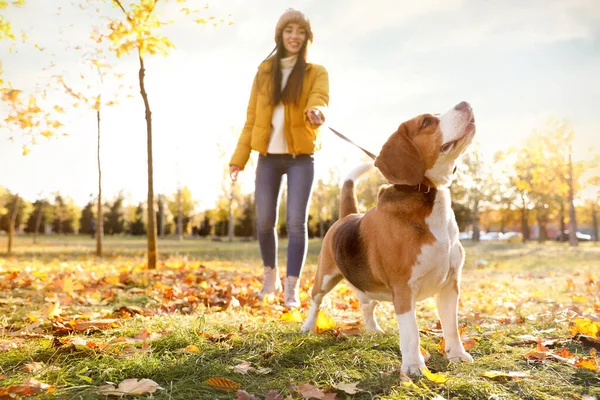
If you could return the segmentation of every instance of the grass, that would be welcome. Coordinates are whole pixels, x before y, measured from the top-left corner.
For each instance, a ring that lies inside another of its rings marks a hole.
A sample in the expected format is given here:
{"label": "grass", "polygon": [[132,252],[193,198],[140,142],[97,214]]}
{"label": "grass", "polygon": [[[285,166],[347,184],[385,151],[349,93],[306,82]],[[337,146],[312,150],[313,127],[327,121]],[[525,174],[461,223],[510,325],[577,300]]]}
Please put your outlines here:
{"label": "grass", "polygon": [[[207,240],[160,240],[161,267],[156,271],[144,271],[145,240],[107,237],[105,244],[106,257],[98,259],[94,256],[95,244],[91,238],[52,237],[32,246],[30,238],[18,238],[13,257],[0,256],[0,388],[20,384],[30,377],[55,387],[52,393],[42,392],[39,398],[90,399],[106,398],[97,389],[108,382],[118,383],[129,378],[151,378],[164,389],[140,398],[164,399],[237,399],[236,393],[216,389],[204,383],[211,377],[225,377],[239,383],[242,389],[262,400],[270,389],[296,400],[303,397],[291,386],[309,383],[327,390],[339,383],[358,383],[359,393],[350,395],[338,390],[338,399],[412,399],[416,398],[491,399],[567,399],[600,398],[600,376],[598,371],[575,367],[567,362],[531,362],[525,357],[536,345],[514,345],[521,334],[543,339],[562,339],[558,347],[567,347],[573,354],[592,359],[592,348],[573,340],[568,327],[576,315],[598,320],[600,312],[600,247],[588,243],[573,249],[561,243],[535,244],[466,244],[467,257],[463,273],[459,321],[476,363],[449,364],[438,351],[440,340],[437,315],[432,299],[418,303],[418,317],[422,347],[432,355],[426,366],[448,380],[438,384],[426,378],[414,378],[412,386],[401,382],[397,326],[391,304],[381,304],[375,313],[386,334],[341,336],[337,333],[361,318],[354,296],[343,283],[326,298],[324,311],[336,321],[336,330],[306,336],[299,333],[301,322],[283,322],[281,303],[259,304],[252,296],[259,290],[260,258],[256,242],[214,242]],[[303,314],[310,303],[306,293],[315,269],[321,242],[312,239],[303,279]],[[530,375],[519,380],[485,378],[482,373],[493,370],[526,372]],[[85,331],[72,330],[77,323],[108,318],[115,322],[113,326]],[[241,374],[232,369],[245,360],[266,373]],[[115,312],[123,307],[145,315],[131,315]],[[280,248],[280,265],[285,265],[285,241]],[[240,303],[223,306],[233,297]]]}

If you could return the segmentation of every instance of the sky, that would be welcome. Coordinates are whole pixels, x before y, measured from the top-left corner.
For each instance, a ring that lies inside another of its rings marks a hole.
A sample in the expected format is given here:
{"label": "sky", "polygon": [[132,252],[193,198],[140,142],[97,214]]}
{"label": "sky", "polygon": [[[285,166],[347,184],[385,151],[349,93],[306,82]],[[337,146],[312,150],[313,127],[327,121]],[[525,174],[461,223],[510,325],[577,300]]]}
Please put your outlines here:
{"label": "sky", "polygon": [[[221,0],[207,3],[190,0],[184,5],[172,0],[158,6],[159,14],[175,22],[163,30],[175,45],[167,57],[153,56],[146,58],[146,82],[153,117],[155,193],[173,194],[179,185],[189,187],[199,209],[211,208],[223,189],[224,171],[245,120],[250,87],[258,65],[274,47],[274,29],[279,16],[289,7],[303,11],[310,20],[315,40],[309,51],[309,61],[326,66],[330,80],[329,125],[375,153],[400,123],[419,114],[443,112],[463,100],[470,101],[476,116],[478,141],[484,156],[492,161],[493,153],[519,144],[550,116],[567,119],[575,132],[574,158],[584,157],[590,145],[600,145],[600,0],[531,0],[486,2],[479,0],[372,0],[368,2],[356,0]],[[99,2],[98,13],[72,5],[71,0],[27,0],[27,6],[3,11],[17,33],[25,32],[27,43],[16,43],[0,42],[0,53],[5,79],[15,87],[32,89],[47,82],[49,74],[59,73],[75,86],[81,71],[86,71],[81,51],[73,50],[77,45],[86,48],[92,27],[119,15],[117,10]],[[80,106],[62,116],[68,136],[39,142],[26,157],[21,155],[22,139],[7,141],[9,134],[0,130],[0,184],[30,201],[60,191],[82,206],[97,194],[96,135],[95,112]],[[138,63],[134,54],[111,60],[114,73],[124,74],[118,82],[133,88],[119,91],[119,104],[105,109],[102,118],[102,142],[103,194],[109,201],[121,190],[130,204],[145,201],[147,190],[146,133],[143,105],[137,84]],[[365,159],[361,152],[326,130],[321,131],[323,147],[316,155],[317,178],[328,178],[331,167],[343,172]],[[212,15],[234,22],[215,27],[196,24],[178,10],[199,7],[205,17]],[[254,168],[250,164],[239,178],[244,192],[253,190]],[[105,92],[115,92],[116,80],[105,78]],[[55,68],[44,71],[52,58]],[[56,95],[56,101],[65,101],[64,96]]]}

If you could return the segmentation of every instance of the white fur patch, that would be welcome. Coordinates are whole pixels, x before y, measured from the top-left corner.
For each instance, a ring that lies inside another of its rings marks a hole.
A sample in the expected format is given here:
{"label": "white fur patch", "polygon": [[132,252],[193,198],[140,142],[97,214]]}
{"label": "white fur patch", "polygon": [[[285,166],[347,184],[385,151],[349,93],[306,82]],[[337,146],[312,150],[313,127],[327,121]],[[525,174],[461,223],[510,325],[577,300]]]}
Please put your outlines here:
{"label": "white fur patch", "polygon": [[372,161],[373,162],[369,162],[361,164],[354,168],[347,174],[345,178],[342,182],[342,184],[346,181],[350,180],[354,182],[355,182],[363,175],[369,171],[374,168],[374,162]]}
{"label": "white fur patch", "polygon": [[419,369],[425,367],[424,359],[420,351],[420,340],[418,327],[416,319],[416,314],[414,306],[410,311],[402,314],[396,314],[400,336],[400,344],[402,359],[401,371],[406,373],[416,375],[420,375],[421,373]]}

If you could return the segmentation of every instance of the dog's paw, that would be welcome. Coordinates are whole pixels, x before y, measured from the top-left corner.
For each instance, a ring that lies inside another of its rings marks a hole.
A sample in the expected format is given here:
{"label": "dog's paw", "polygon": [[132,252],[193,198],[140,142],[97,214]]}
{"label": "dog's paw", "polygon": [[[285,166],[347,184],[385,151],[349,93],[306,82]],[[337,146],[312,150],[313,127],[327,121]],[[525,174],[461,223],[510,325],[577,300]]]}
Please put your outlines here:
{"label": "dog's paw", "polygon": [[383,329],[376,323],[374,324],[367,324],[364,329],[366,333],[371,334],[381,334],[385,333]]}
{"label": "dog's paw", "polygon": [[311,323],[311,321],[307,320],[303,325],[301,328],[301,333],[311,333],[309,332],[315,333],[316,331],[316,325],[315,323]]}
{"label": "dog's paw", "polygon": [[457,363],[462,361],[471,363],[474,362],[473,358],[470,354],[463,350],[455,351],[451,351],[451,350],[446,353],[446,357],[450,362]]}
{"label": "dog's paw", "polygon": [[424,374],[423,373],[421,369],[426,367],[424,363],[413,363],[415,364],[402,363],[401,368],[402,373],[406,374],[407,375],[417,376],[421,376]]}

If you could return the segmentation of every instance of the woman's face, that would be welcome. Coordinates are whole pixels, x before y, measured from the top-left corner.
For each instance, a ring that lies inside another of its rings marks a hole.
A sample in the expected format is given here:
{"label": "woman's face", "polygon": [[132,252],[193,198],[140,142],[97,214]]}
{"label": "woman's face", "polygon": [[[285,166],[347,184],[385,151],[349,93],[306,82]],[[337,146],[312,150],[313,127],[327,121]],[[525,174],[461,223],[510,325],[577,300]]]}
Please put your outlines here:
{"label": "woman's face", "polygon": [[285,57],[293,56],[299,53],[305,41],[307,36],[306,31],[304,27],[297,23],[289,23],[284,29],[282,35],[282,39],[285,51]]}

